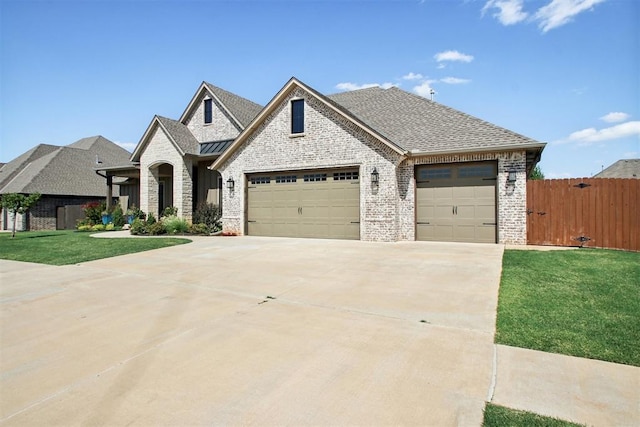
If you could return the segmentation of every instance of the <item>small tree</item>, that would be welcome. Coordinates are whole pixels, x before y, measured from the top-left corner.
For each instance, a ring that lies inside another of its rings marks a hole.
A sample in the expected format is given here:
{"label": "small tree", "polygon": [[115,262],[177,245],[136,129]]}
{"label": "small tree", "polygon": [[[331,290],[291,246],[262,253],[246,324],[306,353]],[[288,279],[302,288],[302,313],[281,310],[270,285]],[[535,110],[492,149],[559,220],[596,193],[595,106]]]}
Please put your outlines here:
{"label": "small tree", "polygon": [[532,180],[542,180],[546,179],[539,165],[536,165],[535,167],[530,174],[529,179]]}
{"label": "small tree", "polygon": [[2,207],[8,210],[13,215],[12,238],[15,238],[16,226],[16,220],[17,214],[25,214],[37,203],[41,196],[39,193],[34,193],[27,196],[27,195],[16,193],[10,193],[2,195],[1,203]]}

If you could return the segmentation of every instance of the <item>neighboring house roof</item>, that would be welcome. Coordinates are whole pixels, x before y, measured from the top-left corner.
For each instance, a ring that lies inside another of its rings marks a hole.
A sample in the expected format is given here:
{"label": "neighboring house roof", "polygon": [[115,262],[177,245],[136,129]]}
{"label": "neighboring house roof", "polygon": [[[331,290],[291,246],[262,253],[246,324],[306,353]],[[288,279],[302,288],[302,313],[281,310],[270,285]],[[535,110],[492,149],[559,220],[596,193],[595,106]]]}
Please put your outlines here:
{"label": "neighboring house roof", "polygon": [[413,153],[484,149],[518,147],[525,145],[541,145],[537,141],[417,95],[402,90],[396,87],[385,89],[374,87],[354,91],[335,94],[327,97],[346,109],[369,126],[388,138],[399,146]]}
{"label": "neighboring house roof", "polygon": [[92,196],[97,197],[105,196],[106,188],[106,180],[95,173],[96,161],[100,161],[100,165],[106,167],[126,163],[129,156],[128,151],[101,136],[82,139],[72,144],[62,147],[43,145],[38,146],[8,163],[1,169],[0,176],[9,171],[16,171],[8,180],[3,177],[0,183],[0,193],[39,193],[46,195]]}
{"label": "neighboring house roof", "polygon": [[27,164],[33,161],[60,148],[59,146],[44,144],[40,144],[35,147],[27,151],[4,165],[0,170],[0,189],[5,186],[7,182],[14,178],[16,174],[20,172]]}
{"label": "neighboring house roof", "polygon": [[621,159],[611,165],[599,173],[592,176],[595,178],[635,178],[640,179],[640,159]]}

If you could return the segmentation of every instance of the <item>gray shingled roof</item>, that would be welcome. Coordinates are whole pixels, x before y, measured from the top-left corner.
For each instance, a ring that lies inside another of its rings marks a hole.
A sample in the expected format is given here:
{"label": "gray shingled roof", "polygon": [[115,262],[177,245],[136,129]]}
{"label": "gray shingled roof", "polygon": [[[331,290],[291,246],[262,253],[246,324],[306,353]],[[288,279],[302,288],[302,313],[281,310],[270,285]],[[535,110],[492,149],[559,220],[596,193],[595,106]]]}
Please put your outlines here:
{"label": "gray shingled roof", "polygon": [[595,178],[635,178],[640,179],[640,159],[622,159],[614,163],[599,173],[593,176]]}
{"label": "gray shingled roof", "polygon": [[258,104],[213,85],[207,82],[204,82],[207,87],[224,105],[235,118],[239,121],[243,128],[244,128],[256,117],[263,107]]}
{"label": "gray shingled roof", "polygon": [[394,87],[387,89],[375,87],[336,94],[326,97],[345,109],[365,124],[405,150],[422,152],[431,151],[463,150],[484,149],[495,147],[515,146],[523,144],[535,144],[539,142],[454,109]]}
{"label": "gray shingled roof", "polygon": [[178,121],[160,116],[156,116],[159,121],[164,127],[176,143],[185,153],[189,154],[198,155],[199,153],[199,143],[192,133],[190,131],[187,126]]}
{"label": "gray shingled roof", "polygon": [[2,175],[9,165],[10,170],[16,171],[10,179],[3,179],[0,185],[0,193],[32,193],[37,192],[47,195],[66,195],[103,197],[106,190],[106,180],[95,173],[96,161],[96,155],[104,167],[127,164],[130,154],[127,150],[100,136],[80,140],[73,144],[62,147],[40,145],[6,164],[2,169]]}
{"label": "gray shingled roof", "polygon": [[59,146],[44,144],[40,144],[35,147],[27,151],[4,165],[0,170],[0,189],[25,167],[28,163],[33,161],[60,148]]}

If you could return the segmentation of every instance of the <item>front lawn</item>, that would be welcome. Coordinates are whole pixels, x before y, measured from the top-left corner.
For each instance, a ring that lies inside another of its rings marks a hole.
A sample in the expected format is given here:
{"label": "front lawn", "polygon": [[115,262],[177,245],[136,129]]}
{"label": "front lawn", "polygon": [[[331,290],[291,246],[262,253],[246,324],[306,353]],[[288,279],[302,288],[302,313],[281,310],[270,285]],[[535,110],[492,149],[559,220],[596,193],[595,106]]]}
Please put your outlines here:
{"label": "front lawn", "polygon": [[640,253],[593,249],[581,249],[564,251],[548,251],[506,250],[504,256],[498,308],[496,342],[500,344],[632,365],[640,366],[640,353],[637,346],[640,339]]}
{"label": "front lawn", "polygon": [[11,233],[0,233],[0,258],[10,260],[56,265],[66,265],[94,260],[188,243],[191,240],[180,238],[96,238],[90,237],[90,233],[71,231],[44,231],[40,232],[17,232],[15,239],[11,239]]}
{"label": "front lawn", "polygon": [[577,424],[555,418],[547,417],[523,411],[516,410],[488,403],[485,407],[483,427],[527,427],[578,427],[582,424]]}

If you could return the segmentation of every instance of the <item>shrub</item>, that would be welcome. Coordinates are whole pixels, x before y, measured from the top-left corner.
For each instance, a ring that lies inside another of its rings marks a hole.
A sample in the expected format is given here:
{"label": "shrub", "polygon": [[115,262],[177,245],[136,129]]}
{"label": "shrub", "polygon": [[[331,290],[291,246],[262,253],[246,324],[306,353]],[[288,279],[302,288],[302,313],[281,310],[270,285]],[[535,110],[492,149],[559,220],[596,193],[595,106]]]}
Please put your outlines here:
{"label": "shrub", "polygon": [[187,233],[189,230],[189,225],[187,221],[174,215],[162,219],[162,221],[168,234]]}
{"label": "shrub", "polygon": [[91,225],[85,224],[83,225],[78,225],[77,230],[80,231],[84,232],[87,231],[91,231],[92,227]]}
{"label": "shrub", "polygon": [[211,232],[215,232],[221,230],[221,225],[220,221],[221,215],[221,210],[218,205],[213,204],[205,202],[199,203],[193,216],[193,222],[197,224],[204,224],[208,227]]}
{"label": "shrub", "polygon": [[112,215],[112,219],[113,225],[117,227],[121,227],[125,224],[126,220],[123,214],[122,207],[118,204],[114,209]]}
{"label": "shrub", "polygon": [[199,234],[208,235],[210,232],[209,228],[206,224],[202,223],[198,223],[200,224],[192,224],[189,231],[192,234]]}
{"label": "shrub", "polygon": [[139,219],[135,219],[132,224],[130,230],[130,234],[135,235],[142,235],[147,234],[147,226],[145,222],[143,220]]}
{"label": "shrub", "polygon": [[166,217],[177,216],[178,212],[178,208],[173,206],[166,206],[161,215],[162,217]]}
{"label": "shrub", "polygon": [[114,223],[110,223],[105,226],[105,231],[113,231],[115,230],[115,226]]}
{"label": "shrub", "polygon": [[142,210],[138,208],[134,205],[132,205],[127,211],[127,216],[133,216],[134,218],[135,219],[146,220],[146,215]]}
{"label": "shrub", "polygon": [[153,213],[149,213],[147,217],[146,223],[147,225],[151,225],[157,222],[157,221]]}
{"label": "shrub", "polygon": [[162,222],[158,221],[151,224],[147,223],[147,230],[148,234],[153,235],[159,235],[166,234],[167,231],[165,226]]}
{"label": "shrub", "polygon": [[89,202],[82,206],[86,219],[86,224],[91,225],[97,224],[101,224],[102,218],[102,213],[106,208],[106,203],[104,200],[103,202],[93,201],[94,202]]}
{"label": "shrub", "polygon": [[101,224],[95,224],[97,225],[93,225],[91,228],[92,231],[104,231],[105,229],[105,225]]}

